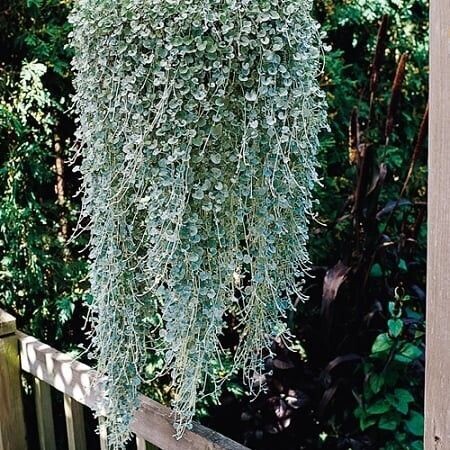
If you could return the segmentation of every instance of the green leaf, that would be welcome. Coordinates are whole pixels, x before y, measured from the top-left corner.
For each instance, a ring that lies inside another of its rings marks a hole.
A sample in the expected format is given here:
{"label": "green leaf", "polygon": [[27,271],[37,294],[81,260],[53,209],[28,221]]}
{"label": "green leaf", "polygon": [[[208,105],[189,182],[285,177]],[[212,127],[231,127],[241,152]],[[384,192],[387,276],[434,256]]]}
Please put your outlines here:
{"label": "green leaf", "polygon": [[392,337],[398,337],[401,333],[403,329],[403,321],[400,319],[389,319],[388,322],[388,328],[390,333]]}
{"label": "green leaf", "polygon": [[404,415],[408,414],[409,409],[409,405],[405,398],[399,398],[392,394],[388,394],[387,397],[391,405],[399,412]]}
{"label": "green leaf", "polygon": [[203,143],[204,141],[202,137],[200,136],[195,136],[192,141],[192,145],[197,146],[195,147],[200,147]]}
{"label": "green leaf", "polygon": [[399,450],[399,448],[397,442],[393,441],[392,442],[388,442],[382,449],[383,450]]}
{"label": "green leaf", "polygon": [[407,390],[402,388],[398,388],[394,390],[395,397],[401,401],[403,401],[407,403],[413,402],[414,400],[414,398],[412,394]]}
{"label": "green leaf", "polygon": [[221,158],[220,154],[216,153],[214,153],[210,155],[210,160],[215,164],[219,164],[221,162]]}
{"label": "green leaf", "polygon": [[378,335],[373,344],[371,351],[372,354],[376,354],[383,353],[390,350],[392,348],[393,342],[392,340],[387,333],[383,333],[379,335]]}
{"label": "green leaf", "polygon": [[418,440],[413,442],[412,442],[411,446],[411,450],[422,450],[424,449],[423,442]]}
{"label": "green leaf", "polygon": [[381,278],[383,275],[383,271],[380,265],[381,264],[375,263],[371,268],[370,272],[370,276],[376,278]]}
{"label": "green leaf", "polygon": [[354,413],[355,417],[359,419],[359,423],[361,431],[365,431],[368,428],[372,426],[376,423],[376,418],[372,416],[373,417],[369,417],[363,407],[359,406],[355,409]]}
{"label": "green leaf", "polygon": [[408,271],[408,267],[405,260],[401,259],[400,260],[398,264],[398,268],[403,272],[407,272]]}
{"label": "green leaf", "polygon": [[390,404],[387,400],[383,399],[382,399],[371,405],[366,409],[367,413],[371,415],[383,414],[387,412],[391,409],[391,405]]}
{"label": "green leaf", "polygon": [[381,389],[384,384],[384,377],[378,374],[374,373],[372,373],[369,378],[369,386],[372,392],[375,394],[379,393]]}
{"label": "green leaf", "polygon": [[215,124],[211,129],[211,134],[215,137],[219,137],[221,136],[223,132],[223,128],[222,124]]}
{"label": "green leaf", "polygon": [[376,424],[376,418],[374,417],[368,417],[364,415],[360,417],[359,423],[361,431],[364,431],[372,426]]}
{"label": "green leaf", "polygon": [[380,429],[393,431],[397,429],[399,424],[399,420],[398,416],[392,414],[388,414],[381,417],[378,423],[378,426]]}
{"label": "green leaf", "polygon": [[410,416],[410,417],[406,422],[406,429],[412,434],[416,436],[423,436],[424,428],[424,419],[423,414],[420,413],[416,411],[411,411]]}
{"label": "green leaf", "polygon": [[28,8],[34,8],[38,9],[42,7],[43,3],[43,0],[27,0],[26,4]]}
{"label": "green leaf", "polygon": [[75,306],[71,299],[66,297],[67,298],[63,298],[56,301],[56,305],[58,310],[60,322],[63,324],[70,320],[72,316],[75,309]]}
{"label": "green leaf", "polygon": [[394,318],[400,318],[402,314],[402,309],[397,302],[389,302],[388,307],[390,315]]}
{"label": "green leaf", "polygon": [[409,409],[409,405],[406,403],[402,401],[398,401],[398,402],[393,403],[394,408],[399,412],[404,415],[405,415],[408,413]]}
{"label": "green leaf", "polygon": [[402,347],[399,353],[395,355],[394,359],[399,362],[404,363],[411,363],[411,362],[416,360],[421,357],[423,353],[421,349],[417,346],[411,343],[407,343],[402,346]]}

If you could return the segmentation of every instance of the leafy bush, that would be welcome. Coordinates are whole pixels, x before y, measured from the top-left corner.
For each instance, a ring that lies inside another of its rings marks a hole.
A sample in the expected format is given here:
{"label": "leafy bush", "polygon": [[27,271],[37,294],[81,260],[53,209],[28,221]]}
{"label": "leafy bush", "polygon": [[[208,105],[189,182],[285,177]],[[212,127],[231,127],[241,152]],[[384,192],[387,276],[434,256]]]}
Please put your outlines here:
{"label": "leafy bush", "polygon": [[[355,2],[321,2],[319,11],[333,49],[328,58],[325,82],[329,100],[332,136],[324,136],[321,158],[324,187],[319,190],[318,222],[313,230],[310,249],[315,263],[314,278],[308,284],[309,301],[298,305],[298,315],[291,315],[290,320],[302,352],[294,355],[279,343],[275,346],[278,355],[267,366],[274,372],[268,377],[269,391],[252,403],[224,394],[222,407],[214,409],[208,423],[245,442],[253,448],[268,449],[273,447],[328,449],[395,449],[420,447],[423,417],[425,262],[426,168],[424,152],[427,129],[427,75],[423,68],[427,63],[427,2],[407,2],[409,7],[400,9],[387,2]],[[402,395],[401,411],[392,406]],[[237,408],[242,411],[240,420],[234,420]],[[381,342],[385,347],[381,353],[377,347]],[[370,389],[378,383],[376,394]],[[383,414],[373,413],[384,409]]]}
{"label": "leafy bush", "polygon": [[0,165],[0,305],[16,315],[20,327],[50,342],[58,340],[61,347],[71,346],[83,340],[83,335],[78,331],[82,325],[81,305],[86,289],[82,281],[85,274],[85,263],[78,253],[76,245],[66,246],[67,238],[76,216],[76,211],[70,197],[76,184],[64,167],[64,156],[73,132],[72,120],[64,112],[70,93],[68,54],[64,48],[68,27],[66,20],[67,8],[64,2],[54,0],[45,2],[18,1],[2,3],[0,15],[1,38],[0,47],[0,141],[2,147]]}
{"label": "leafy bush", "polygon": [[[423,376],[421,364],[423,357],[423,315],[418,313],[409,296],[402,296],[397,292],[395,299],[388,304],[388,330],[376,336],[369,355],[363,362],[361,368],[364,373],[364,382],[359,400],[360,404],[355,409],[355,416],[359,421],[359,426],[362,432],[375,428],[380,436],[379,441],[386,450],[401,450],[407,448],[414,450],[423,448],[422,438],[423,434],[423,414],[417,400],[423,389]],[[411,366],[415,365],[419,370],[419,376],[410,376],[417,375]]]}

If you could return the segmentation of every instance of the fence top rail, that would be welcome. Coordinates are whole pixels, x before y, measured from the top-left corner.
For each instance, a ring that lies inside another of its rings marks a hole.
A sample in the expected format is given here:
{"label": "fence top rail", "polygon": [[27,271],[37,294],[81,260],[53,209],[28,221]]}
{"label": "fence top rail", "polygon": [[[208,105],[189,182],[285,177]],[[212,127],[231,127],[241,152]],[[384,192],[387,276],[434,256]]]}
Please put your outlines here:
{"label": "fence top rail", "polygon": [[12,334],[16,331],[16,318],[1,309],[0,310],[0,337]]}
{"label": "fence top rail", "polygon": [[[93,381],[97,373],[88,366],[22,332],[17,331],[20,350],[21,367],[23,371],[29,373],[39,379],[91,409],[96,409],[101,394],[94,389]],[[144,440],[164,450],[248,450],[248,448],[222,435],[195,422],[192,429],[186,431],[180,440],[175,440],[174,435],[172,410],[145,396],[141,396],[141,405],[134,417],[131,427],[131,431]],[[2,322],[3,316],[0,309],[0,332],[2,328]]]}

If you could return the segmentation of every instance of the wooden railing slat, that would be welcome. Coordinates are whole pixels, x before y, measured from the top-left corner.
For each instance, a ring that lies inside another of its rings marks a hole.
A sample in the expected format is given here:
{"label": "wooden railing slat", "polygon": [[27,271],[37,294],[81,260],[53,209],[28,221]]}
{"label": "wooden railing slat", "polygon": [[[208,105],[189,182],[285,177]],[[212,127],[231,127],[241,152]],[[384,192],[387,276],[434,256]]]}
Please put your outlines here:
{"label": "wooden railing slat", "polygon": [[104,419],[100,417],[99,420],[99,434],[100,446],[100,450],[108,450],[107,430],[106,426],[104,424]]}
{"label": "wooden railing slat", "polygon": [[43,450],[56,450],[55,435],[52,405],[50,386],[38,378],[34,378],[35,394],[35,398],[36,412],[38,428],[40,449]]}
{"label": "wooden railing slat", "polygon": [[68,450],[87,450],[85,428],[83,406],[78,402],[66,394],[64,396],[64,406],[68,443]]}
{"label": "wooden railing slat", "polygon": [[13,317],[0,310],[0,450],[27,450],[25,426],[21,391],[20,370],[20,366],[18,350],[18,342],[17,337],[13,334],[15,330],[15,321]]}
{"label": "wooden railing slat", "polygon": [[223,449],[232,450],[248,450],[247,448],[216,432],[196,423],[193,424],[192,430],[186,430],[181,439],[177,440],[174,438],[173,417],[170,409],[145,396],[141,396],[139,409],[135,414],[134,420],[131,426],[132,431],[138,436],[164,450],[219,450]]}
{"label": "wooden railing slat", "polygon": [[53,387],[57,390],[73,398],[83,405],[95,410],[98,400],[98,394],[91,392],[92,379],[95,375],[95,371],[88,366],[73,359],[67,355],[54,349],[46,344],[40,342],[36,339],[21,332],[16,332],[19,339],[21,367],[23,371],[29,373]]}
{"label": "wooden railing slat", "polygon": [[147,450],[147,445],[146,441],[142,438],[138,437],[136,437],[136,446],[137,450]]}

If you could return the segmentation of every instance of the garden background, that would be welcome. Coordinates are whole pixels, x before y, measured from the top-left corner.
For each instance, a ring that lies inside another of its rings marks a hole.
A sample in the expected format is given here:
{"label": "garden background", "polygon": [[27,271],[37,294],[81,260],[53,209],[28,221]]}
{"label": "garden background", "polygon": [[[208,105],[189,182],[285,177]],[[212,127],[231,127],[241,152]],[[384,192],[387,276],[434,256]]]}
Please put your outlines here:
{"label": "garden background", "polygon": [[[426,245],[426,159],[428,52],[428,3],[423,0],[316,0],[316,14],[326,34],[326,43],[330,45],[322,84],[328,96],[331,133],[323,135],[320,157],[322,184],[317,190],[316,218],[311,225],[310,251],[313,264],[312,276],[307,283],[308,302],[300,303],[288,319],[296,337],[296,353],[274,342],[275,357],[268,360],[268,391],[252,402],[238,373],[226,386],[219,406],[205,400],[199,407],[199,420],[254,449],[422,449],[423,427],[424,336]],[[71,237],[76,224],[80,200],[76,195],[80,180],[67,163],[71,155],[75,118],[71,110],[71,50],[67,47],[69,0],[2,0],[0,10],[0,306],[16,316],[21,329],[62,350],[80,354],[87,345],[84,325],[88,300],[86,235]],[[162,402],[170,402],[170,392],[164,378],[148,388],[151,396]],[[223,344],[232,349],[235,336],[225,334]],[[160,362],[149,358],[147,372],[153,372]]]}

